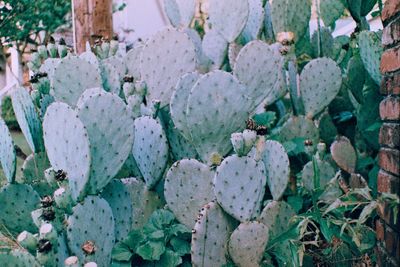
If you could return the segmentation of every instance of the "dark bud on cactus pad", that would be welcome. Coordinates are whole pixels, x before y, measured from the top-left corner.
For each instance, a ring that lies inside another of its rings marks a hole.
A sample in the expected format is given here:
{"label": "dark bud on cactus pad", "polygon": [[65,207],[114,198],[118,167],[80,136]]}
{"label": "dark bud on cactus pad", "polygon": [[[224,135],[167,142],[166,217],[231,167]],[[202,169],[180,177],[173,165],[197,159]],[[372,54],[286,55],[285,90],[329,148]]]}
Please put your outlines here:
{"label": "dark bud on cactus pad", "polygon": [[48,221],[53,221],[55,218],[55,212],[53,208],[51,207],[47,208],[44,208],[41,216],[43,220]]}
{"label": "dark bud on cactus pad", "polygon": [[134,81],[134,80],[133,76],[126,75],[123,80],[125,83],[133,83]]}
{"label": "dark bud on cactus pad", "polygon": [[49,252],[52,248],[52,245],[49,240],[45,239],[40,239],[38,243],[38,252],[43,253]]}
{"label": "dark bud on cactus pad", "polygon": [[307,146],[312,146],[313,144],[312,140],[308,139],[304,141],[304,145]]}
{"label": "dark bud on cactus pad", "polygon": [[47,195],[48,196],[44,196],[41,200],[41,205],[43,208],[47,208],[52,206],[53,204],[53,198],[51,196]]}
{"label": "dark bud on cactus pad", "polygon": [[268,130],[266,126],[258,125],[253,119],[249,118],[246,122],[246,129],[254,131],[256,131],[258,136],[259,134],[260,136],[265,135],[268,133]]}
{"label": "dark bud on cactus pad", "polygon": [[59,182],[64,181],[67,177],[67,173],[62,170],[58,170],[56,173],[55,178],[55,180]]}
{"label": "dark bud on cactus pad", "polygon": [[91,255],[95,253],[96,249],[96,247],[94,242],[89,240],[90,241],[87,241],[83,244],[81,248],[82,248],[82,249],[86,255]]}

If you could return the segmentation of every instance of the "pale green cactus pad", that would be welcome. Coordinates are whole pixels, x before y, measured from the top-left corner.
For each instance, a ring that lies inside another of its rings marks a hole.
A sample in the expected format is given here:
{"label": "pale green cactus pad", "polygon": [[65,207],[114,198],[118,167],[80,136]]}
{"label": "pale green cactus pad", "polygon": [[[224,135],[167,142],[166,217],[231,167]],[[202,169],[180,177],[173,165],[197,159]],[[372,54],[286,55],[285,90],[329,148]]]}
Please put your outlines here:
{"label": "pale green cactus pad", "polygon": [[287,154],[283,146],[279,142],[268,140],[265,145],[264,151],[262,155],[262,161],[264,162],[265,166],[266,173],[268,185],[274,200],[279,200],[282,196],[285,191],[290,179],[290,168],[289,159]]}
{"label": "pale green cactus pad", "polygon": [[211,60],[213,69],[219,69],[222,65],[224,62],[225,58],[227,54],[228,47],[228,43],[220,33],[215,30],[210,30],[204,35],[202,43],[202,50],[205,56]]}
{"label": "pale green cactus pad", "polygon": [[381,56],[383,52],[383,48],[381,42],[381,36],[382,36],[381,32],[376,32],[364,31],[359,34],[358,39],[358,43],[359,45],[361,58],[364,64],[364,66],[376,84],[380,84],[382,77],[380,69]]}
{"label": "pale green cactus pad", "polygon": [[44,171],[50,167],[50,163],[45,152],[40,152],[38,153],[33,153],[26,158],[22,166],[22,171],[23,175],[22,180],[25,184],[30,184],[34,189],[34,190],[38,192],[40,196],[49,195],[53,193],[56,188],[51,187],[46,180],[44,175]]}
{"label": "pale green cactus pad", "polygon": [[54,96],[57,101],[61,101],[66,103],[72,106],[75,106],[81,94],[87,89],[101,86],[102,82],[98,69],[92,64],[84,60],[77,57],[66,57],[59,63],[54,73],[53,79],[51,80],[52,90]]}
{"label": "pale green cactus pad", "polygon": [[198,72],[191,72],[193,73],[188,73],[182,76],[179,80],[177,84],[174,92],[172,95],[170,105],[170,114],[176,128],[180,131],[181,135],[185,137],[187,140],[191,140],[190,132],[187,126],[187,106],[188,100],[191,90],[195,84],[201,76]]}
{"label": "pale green cactus pad", "polygon": [[90,142],[91,160],[91,166],[89,184],[89,191],[94,194],[98,192],[111,181],[118,172],[128,157],[132,148],[133,142],[133,119],[126,104],[117,95],[108,93],[93,95],[79,108],[78,113],[79,118],[86,127]]}
{"label": "pale green cactus pad", "polygon": [[115,241],[114,230],[115,232],[115,227],[113,214],[109,204],[102,198],[95,196],[87,196],[82,204],[79,204],[74,207],[72,215],[68,217],[67,224],[67,237],[68,245],[71,251],[72,255],[75,255],[83,262],[86,256],[82,248],[85,243],[89,241],[93,242],[96,249],[93,255],[89,255],[90,259],[96,261],[99,267],[106,267],[110,266],[111,258],[111,251]]}
{"label": "pale green cactus pad", "polygon": [[284,59],[279,53],[275,53],[266,43],[257,40],[249,43],[244,47],[241,50],[236,60],[233,72],[236,77],[246,86],[248,96],[254,100],[254,106],[258,106],[275,88],[276,83],[278,83],[278,78],[282,69],[279,67],[283,65]]}
{"label": "pale green cactus pad", "polygon": [[128,52],[125,57],[125,64],[127,68],[127,74],[131,76],[136,80],[140,80],[140,60],[142,51],[144,47],[145,46],[141,43],[140,43],[135,46],[129,51]]}
{"label": "pale green cactus pad", "polygon": [[13,141],[11,135],[7,126],[2,118],[0,116],[0,160],[1,166],[6,178],[9,183],[13,183],[15,177],[16,169],[16,154]]}
{"label": "pale green cactus pad", "polygon": [[45,60],[41,66],[39,71],[43,73],[47,73],[48,74],[48,78],[51,80],[54,74],[56,68],[60,62],[62,60],[59,58],[49,58]]}
{"label": "pale green cactus pad", "polygon": [[23,184],[9,184],[0,188],[0,203],[2,203],[2,206],[0,210],[0,222],[4,224],[8,229],[15,233],[19,233],[25,230],[31,232],[37,232],[37,228],[33,222],[31,216],[31,212],[39,207],[40,203],[40,198],[36,191],[33,190],[31,186]]}
{"label": "pale green cactus pad", "polygon": [[28,252],[20,249],[15,249],[8,253],[4,252],[0,253],[0,262],[6,265],[4,266],[6,267],[40,267],[40,264],[36,261],[35,257]]}
{"label": "pale green cactus pad", "polygon": [[65,103],[55,102],[48,109],[43,120],[44,140],[47,153],[49,160],[54,170],[63,170],[67,175],[70,189],[74,200],[77,200],[83,193],[89,176],[91,161],[90,149],[87,130],[81,121],[78,117],[78,113]]}
{"label": "pale green cactus pad", "polygon": [[245,122],[248,117],[252,104],[252,100],[246,97],[246,88],[234,77],[229,73],[217,70],[209,73],[200,78],[191,91],[187,107],[187,121],[190,131],[193,143],[201,158],[204,162],[208,162],[213,154],[225,155],[232,149],[230,139],[230,135],[235,132],[241,131],[245,126]]}
{"label": "pale green cactus pad", "polygon": [[195,14],[196,2],[195,0],[164,0],[164,9],[171,23],[174,27],[188,27],[190,24]]}
{"label": "pale green cactus pad", "polygon": [[349,173],[354,173],[356,168],[357,160],[357,156],[356,152],[349,139],[343,136],[341,136],[334,142],[333,142],[330,148],[331,153],[332,157],[338,166],[345,171]]}
{"label": "pale green cactus pad", "polygon": [[332,59],[324,58],[319,58],[311,61],[305,66],[300,76],[300,89],[301,95],[304,105],[305,111],[308,117],[313,117],[327,107],[337,95],[341,87],[342,81],[341,70]]}
{"label": "pale green cactus pad", "polygon": [[296,215],[296,214],[290,205],[283,201],[270,201],[266,206],[262,212],[260,216],[259,221],[268,227],[269,231],[269,239],[272,240],[276,238],[287,230],[290,224],[290,219]]}
{"label": "pale green cactus pad", "polygon": [[175,215],[180,222],[186,225],[188,229],[192,229],[200,209],[206,204],[214,199],[213,183],[214,173],[208,166],[194,159],[184,159],[175,163],[174,163],[167,173],[164,186],[164,195],[169,208]]}
{"label": "pale green cactus pad", "polygon": [[210,0],[209,2],[210,6],[209,11],[209,19],[213,29],[219,32],[224,38],[228,42],[233,42],[239,35],[242,31],[245,26],[248,19],[249,13],[249,6],[248,1],[236,0]]}
{"label": "pale green cactus pad", "polygon": [[153,188],[161,178],[167,165],[169,154],[169,148],[166,135],[160,123],[151,117],[147,116],[137,118],[134,122],[134,141],[132,151],[134,157],[146,183],[149,189]]}
{"label": "pale green cactus pad", "polygon": [[332,25],[334,22],[342,16],[345,10],[345,4],[340,0],[320,0],[320,9],[322,20],[323,20],[325,25],[328,26]]}
{"label": "pale green cactus pad", "polygon": [[193,230],[191,246],[191,257],[193,266],[205,267],[210,266],[222,266],[227,262],[228,246],[228,241],[231,234],[236,225],[236,223],[222,209],[216,202],[211,202],[205,205],[204,205],[200,212],[196,223]]}
{"label": "pale green cactus pad", "polygon": [[[335,174],[335,169],[331,166],[329,162],[324,161],[317,159],[316,160],[316,167],[318,170],[318,179],[319,186],[320,188],[324,188],[334,176]],[[309,161],[304,167],[302,171],[302,181],[305,188],[310,191],[316,189],[314,185],[314,178],[315,174],[313,161]]]}
{"label": "pale green cactus pad", "polygon": [[279,139],[282,143],[291,140],[295,138],[302,138],[312,140],[314,144],[317,144],[319,140],[319,132],[313,121],[303,116],[293,116],[285,123],[279,131]]}
{"label": "pale green cactus pad", "polygon": [[254,221],[255,222],[249,222],[241,223],[235,230],[232,234],[229,241],[229,254],[235,264],[239,267],[252,267],[261,266],[261,261],[264,255],[264,251],[268,242],[269,238],[269,228],[262,223]]}
{"label": "pale green cactus pad", "polygon": [[261,0],[248,0],[249,6],[249,14],[248,19],[244,28],[242,34],[246,42],[248,42],[257,39],[264,25],[265,11],[263,7],[263,1]]}
{"label": "pale green cactus pad", "polygon": [[235,66],[238,55],[240,51],[243,47],[243,46],[234,42],[232,43],[230,43],[228,49],[228,55],[229,63],[232,69]]}
{"label": "pale green cactus pad", "polygon": [[97,88],[92,88],[85,90],[81,96],[79,98],[76,105],[78,109],[82,109],[86,101],[87,101],[93,97],[104,94],[106,92],[103,88],[99,87],[95,87]]}
{"label": "pale green cactus pad", "polygon": [[264,195],[267,182],[266,173],[264,166],[261,162],[256,162],[252,157],[238,157],[237,154],[224,159],[220,166],[218,166],[214,180],[214,191],[218,202],[224,210],[226,212],[236,219],[242,222],[256,218],[260,214],[262,202]]}
{"label": "pale green cactus pad", "polygon": [[15,89],[11,94],[13,109],[15,113],[18,123],[25,137],[28,144],[33,152],[38,152],[44,150],[43,143],[42,128],[40,120],[31,97],[26,89],[22,87],[18,87],[20,88]]}
{"label": "pale green cactus pad", "polygon": [[148,100],[157,100],[161,101],[161,106],[165,106],[168,105],[172,94],[178,80],[183,74],[194,71],[196,67],[196,50],[194,44],[186,34],[171,28],[168,28],[159,32],[146,42],[145,46],[143,49],[141,57],[140,72],[142,80],[146,82],[148,93]]}

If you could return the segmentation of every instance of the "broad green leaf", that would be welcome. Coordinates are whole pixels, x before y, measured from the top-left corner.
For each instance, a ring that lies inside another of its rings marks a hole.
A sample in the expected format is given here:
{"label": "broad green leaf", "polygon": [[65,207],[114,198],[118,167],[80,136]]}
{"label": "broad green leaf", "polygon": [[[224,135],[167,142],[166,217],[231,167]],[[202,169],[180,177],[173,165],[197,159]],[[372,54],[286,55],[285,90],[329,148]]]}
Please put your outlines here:
{"label": "broad green leaf", "polygon": [[170,243],[173,249],[179,256],[183,256],[187,254],[190,254],[191,249],[190,244],[191,243],[187,241],[176,237],[173,237],[170,241]]}
{"label": "broad green leaf", "polygon": [[173,251],[169,249],[167,249],[163,255],[161,257],[159,261],[156,265],[156,266],[165,267],[174,267],[179,265],[182,263],[182,259],[181,258],[178,254]]}
{"label": "broad green leaf", "polygon": [[144,244],[138,247],[136,251],[136,255],[137,254],[141,257],[146,260],[160,260],[161,255],[165,252],[165,247],[164,243],[159,241],[155,242],[151,241],[149,241]]}
{"label": "broad green leaf", "polygon": [[126,262],[130,261],[131,258],[133,254],[133,251],[125,244],[121,242],[119,242],[113,247],[112,252],[112,259],[116,261],[126,261]]}
{"label": "broad green leaf", "polygon": [[269,127],[273,126],[276,120],[276,113],[271,111],[267,111],[269,112],[259,113],[261,114],[256,114],[253,116],[253,120],[255,121],[257,125]]}

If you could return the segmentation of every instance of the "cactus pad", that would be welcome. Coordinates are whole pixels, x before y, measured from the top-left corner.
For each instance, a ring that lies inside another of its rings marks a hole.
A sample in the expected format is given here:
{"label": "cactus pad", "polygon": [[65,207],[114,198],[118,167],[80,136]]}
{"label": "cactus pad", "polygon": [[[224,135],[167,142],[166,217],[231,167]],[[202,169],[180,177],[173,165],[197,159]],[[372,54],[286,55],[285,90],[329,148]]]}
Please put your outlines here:
{"label": "cactus pad", "polygon": [[152,102],[149,100],[160,100],[162,107],[169,104],[170,99],[176,84],[178,80],[183,74],[194,71],[196,66],[196,50],[194,44],[186,34],[171,28],[168,28],[159,32],[146,42],[145,46],[142,51],[140,68],[141,78],[146,82],[148,91],[149,102]]}
{"label": "cactus pad", "polygon": [[226,55],[227,55],[228,43],[223,37],[220,33],[215,30],[210,30],[204,35],[202,43],[202,50],[205,56],[211,60],[214,69],[218,69],[221,67],[224,62]]}
{"label": "cactus pad", "polygon": [[21,232],[25,230],[31,232],[36,232],[37,230],[36,226],[35,226],[31,217],[31,212],[39,207],[40,203],[40,198],[38,194],[33,190],[31,186],[22,184],[8,184],[1,188],[0,189],[0,203],[2,203],[2,206],[0,210],[0,222],[4,223],[7,228],[14,232]]}
{"label": "cactus pad", "polygon": [[244,28],[242,34],[246,42],[248,42],[257,39],[264,25],[265,11],[263,7],[263,1],[261,0],[248,0],[249,6],[249,14],[248,19]]}
{"label": "cactus pad", "polygon": [[242,31],[245,26],[248,19],[249,13],[249,6],[248,1],[236,0],[210,0],[209,19],[213,29],[217,31],[229,42],[233,42],[239,35]]}
{"label": "cactus pad", "polygon": [[229,254],[236,265],[240,267],[253,267],[260,266],[262,259],[264,255],[264,251],[268,242],[269,235],[269,231],[268,227],[263,224],[259,222],[246,222],[239,225],[232,234],[230,238],[229,245]]}
{"label": "cactus pad", "polygon": [[303,70],[300,77],[300,90],[306,114],[311,118],[320,112],[331,103],[338,93],[341,87],[342,78],[341,77],[341,70],[332,59],[324,58],[319,58],[313,60],[306,65]]}
{"label": "cactus pad", "polygon": [[14,181],[16,170],[16,154],[13,141],[11,135],[7,126],[2,118],[0,116],[0,163],[8,182],[11,183]]}
{"label": "cactus pad", "polygon": [[205,267],[210,266],[222,266],[227,262],[228,242],[231,233],[235,226],[234,222],[222,209],[216,202],[211,202],[203,206],[193,230],[191,246],[191,257],[193,266]]}
{"label": "cactus pad", "polygon": [[380,69],[381,56],[383,52],[383,48],[381,44],[381,32],[376,32],[364,31],[359,34],[358,39],[358,43],[359,45],[361,58],[364,64],[364,66],[376,84],[380,84],[382,77]]}
{"label": "cactus pad", "polygon": [[252,102],[245,94],[246,88],[238,82],[237,79],[230,74],[222,71],[213,71],[200,78],[191,91],[187,107],[187,121],[190,131],[193,143],[200,156],[204,162],[209,162],[212,155],[218,154],[223,156],[231,150],[230,134],[240,131],[245,127],[245,122],[248,117]]}
{"label": "cactus pad", "polygon": [[160,123],[156,120],[148,116],[144,116],[136,119],[134,123],[134,140],[132,152],[134,157],[141,172],[148,188],[153,188],[162,177],[168,161],[169,151],[168,142],[164,131]]}
{"label": "cactus pad", "polygon": [[193,228],[198,213],[202,206],[214,199],[213,183],[214,173],[208,166],[194,159],[184,159],[173,164],[166,175],[164,187],[164,195],[169,208],[175,215],[180,222],[186,225],[189,229]]}
{"label": "cactus pad", "polygon": [[279,200],[282,196],[285,191],[290,179],[290,168],[289,159],[287,154],[284,148],[280,143],[275,141],[270,140],[266,141],[265,148],[264,153],[263,151],[262,159],[265,165],[267,180],[270,190],[274,200]]}
{"label": "cactus pad", "polygon": [[94,196],[88,196],[85,199],[83,204],[76,205],[73,209],[73,214],[67,219],[67,235],[68,245],[72,254],[77,256],[82,262],[85,258],[85,255],[82,246],[89,241],[93,242],[95,247],[95,253],[89,256],[89,257],[97,262],[100,267],[106,267],[110,265],[111,259],[111,252],[115,239],[114,234],[115,228],[113,215],[110,206],[104,199]]}
{"label": "cactus pad", "polygon": [[39,267],[41,266],[36,260],[34,256],[33,256],[28,252],[23,250],[17,249],[7,253],[0,253],[0,262],[6,267]]}
{"label": "cactus pad", "polygon": [[28,144],[33,152],[38,152],[43,150],[43,140],[41,123],[33,102],[28,92],[25,88],[21,87],[14,90],[11,95],[13,108],[16,117],[19,125],[25,137]]}
{"label": "cactus pad", "polygon": [[30,184],[34,189],[34,190],[38,192],[40,196],[48,195],[52,194],[55,189],[50,186],[46,180],[44,175],[44,171],[50,167],[50,163],[45,152],[40,152],[38,153],[33,153],[26,158],[23,164],[22,169],[23,177],[22,179],[25,184]]}
{"label": "cactus pad", "polygon": [[269,235],[270,241],[277,237],[288,229],[290,223],[290,219],[296,215],[292,207],[285,202],[281,201],[270,201],[266,206],[262,212],[259,221],[268,227],[269,231]]}
{"label": "cactus pad", "polygon": [[80,95],[87,89],[101,86],[101,78],[99,73],[95,66],[84,60],[77,57],[68,57],[61,60],[56,69],[51,83],[53,91],[54,96],[57,101],[61,101],[66,103],[72,106],[75,106]]}
{"label": "cactus pad", "polygon": [[90,193],[97,193],[113,179],[129,156],[133,142],[133,120],[126,104],[117,95],[109,93],[94,94],[79,108],[78,113],[80,119],[85,126],[90,140],[91,162],[91,167],[89,183]]}
{"label": "cactus pad", "polygon": [[58,102],[54,102],[48,109],[43,120],[44,138],[47,154],[50,162],[54,170],[62,170],[67,173],[69,185],[73,199],[76,200],[81,196],[88,180],[91,161],[88,133],[82,122],[79,120],[77,112],[66,104]]}
{"label": "cactus pad", "polygon": [[180,26],[184,27],[188,27],[190,24],[195,14],[196,2],[195,0],[164,0],[164,9],[171,23],[174,27],[178,27]]}
{"label": "cactus pad", "polygon": [[[319,173],[319,178],[318,176],[320,188],[324,188],[335,175],[335,169],[328,162],[317,159],[316,158],[316,162]],[[315,174],[314,169],[314,165],[312,161],[310,161],[303,167],[302,174],[302,181],[304,186],[307,190],[311,191],[315,189],[314,184],[314,176]]]}
{"label": "cactus pad", "polygon": [[126,55],[125,58],[125,64],[127,68],[127,74],[131,76],[136,80],[140,80],[140,60],[142,51],[144,47],[144,45],[140,43],[132,48]]}
{"label": "cactus pad", "polygon": [[319,132],[313,121],[303,116],[294,116],[289,119],[282,127],[279,131],[279,139],[282,143],[291,140],[295,138],[303,138],[308,140],[312,140],[315,145],[319,140]]}
{"label": "cactus pad", "polygon": [[236,219],[242,222],[251,220],[259,215],[267,181],[265,169],[261,162],[256,162],[252,157],[238,157],[237,154],[224,159],[220,166],[218,166],[214,180],[214,191],[218,202],[225,211]]}
{"label": "cactus pad", "polygon": [[343,136],[341,136],[334,142],[332,144],[330,148],[331,153],[332,157],[338,166],[342,169],[349,173],[354,173],[356,168],[357,160],[357,156],[356,152],[349,139]]}

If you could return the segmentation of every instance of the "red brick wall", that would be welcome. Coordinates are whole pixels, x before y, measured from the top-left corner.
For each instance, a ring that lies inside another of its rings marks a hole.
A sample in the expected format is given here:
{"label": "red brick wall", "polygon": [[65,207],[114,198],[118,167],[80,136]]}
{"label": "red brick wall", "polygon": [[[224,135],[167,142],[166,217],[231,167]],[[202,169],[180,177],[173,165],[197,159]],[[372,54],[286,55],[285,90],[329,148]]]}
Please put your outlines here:
{"label": "red brick wall", "polygon": [[[382,15],[382,20],[385,27],[383,31],[382,43],[385,49],[381,62],[381,71],[384,76],[381,85],[381,93],[386,96],[380,105],[380,114],[381,118],[384,123],[380,131],[380,138],[381,149],[379,155],[379,162],[381,169],[378,176],[378,192],[382,193],[386,192],[400,195],[400,0],[387,0]],[[379,242],[378,249],[378,262],[379,266],[400,266],[400,216],[398,216],[396,225],[394,215],[388,208],[384,208],[380,213],[380,218],[376,224],[376,228],[377,238]]]}

